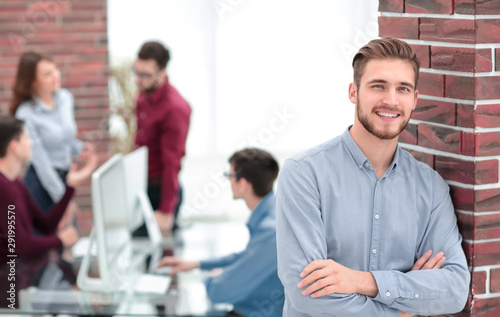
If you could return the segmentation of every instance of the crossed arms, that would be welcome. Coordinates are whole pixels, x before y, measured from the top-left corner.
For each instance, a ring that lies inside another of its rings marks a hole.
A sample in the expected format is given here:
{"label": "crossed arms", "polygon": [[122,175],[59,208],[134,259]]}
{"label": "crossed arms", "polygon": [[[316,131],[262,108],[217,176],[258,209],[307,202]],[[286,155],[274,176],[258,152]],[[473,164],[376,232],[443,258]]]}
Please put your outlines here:
{"label": "crossed arms", "polygon": [[[428,250],[443,251],[446,256],[443,260],[441,253],[433,257],[426,253],[419,255],[420,262],[413,263],[413,269],[406,272],[388,268],[363,272],[353,270],[328,259],[328,240],[322,218],[320,196],[315,182],[296,161],[288,160],[283,166],[278,184],[276,203],[277,212],[278,273],[285,287],[289,309],[296,311],[298,316],[328,314],[346,316],[399,316],[403,312],[431,315],[457,312],[462,309],[467,298],[470,278],[463,253],[450,198],[447,192],[437,199],[425,234],[419,246],[419,250]],[[437,268],[431,271],[426,268]],[[413,249],[415,245],[407,247]]]}

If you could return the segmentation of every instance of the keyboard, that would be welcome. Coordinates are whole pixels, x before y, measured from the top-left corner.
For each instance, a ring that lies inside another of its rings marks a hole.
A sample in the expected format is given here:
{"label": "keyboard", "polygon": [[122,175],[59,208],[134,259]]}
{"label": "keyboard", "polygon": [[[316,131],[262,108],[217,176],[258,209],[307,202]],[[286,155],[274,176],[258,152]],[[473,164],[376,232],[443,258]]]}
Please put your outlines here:
{"label": "keyboard", "polygon": [[134,289],[135,293],[148,294],[166,294],[167,291],[170,285],[172,280],[170,276],[159,275],[153,274],[141,274],[135,284]]}

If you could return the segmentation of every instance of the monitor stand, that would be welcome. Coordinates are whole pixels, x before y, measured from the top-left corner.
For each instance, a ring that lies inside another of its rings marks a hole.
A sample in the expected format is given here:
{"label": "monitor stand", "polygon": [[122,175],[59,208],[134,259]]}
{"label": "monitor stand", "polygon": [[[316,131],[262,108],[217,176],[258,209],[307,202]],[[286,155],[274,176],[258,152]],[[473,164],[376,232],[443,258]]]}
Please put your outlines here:
{"label": "monitor stand", "polygon": [[[105,236],[98,240],[96,228],[93,228],[90,234],[88,248],[84,256],[78,273],[77,282],[78,287],[82,290],[99,292],[120,291],[120,287],[113,282],[113,274],[107,266],[107,257],[110,250],[106,250],[107,245],[96,245],[99,240],[101,244],[105,244]],[[158,225],[148,197],[145,192],[139,192],[137,198],[148,233],[149,240],[148,245],[145,245],[138,256],[134,255],[132,261],[126,264],[134,268],[140,267],[147,256],[151,256],[148,272],[153,272],[162,256],[161,247],[162,239],[162,235]],[[100,277],[90,277],[91,262],[94,255],[92,249],[97,250],[97,256]],[[133,248],[130,244],[128,247]],[[121,255],[117,253],[117,256]]]}

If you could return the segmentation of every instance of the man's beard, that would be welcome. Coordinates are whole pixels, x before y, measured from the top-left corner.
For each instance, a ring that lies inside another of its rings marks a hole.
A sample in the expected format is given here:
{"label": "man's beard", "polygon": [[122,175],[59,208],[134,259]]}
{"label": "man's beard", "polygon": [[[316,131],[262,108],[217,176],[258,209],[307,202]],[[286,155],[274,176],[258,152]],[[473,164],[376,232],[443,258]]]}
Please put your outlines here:
{"label": "man's beard", "polygon": [[[369,115],[371,114],[366,114],[362,113],[361,108],[359,100],[356,104],[357,117],[359,121],[367,131],[376,137],[383,140],[391,140],[399,136],[401,132],[405,129],[409,122],[409,117],[406,121],[402,122],[398,131],[396,132],[392,132],[388,130],[377,130],[374,123],[370,120]],[[393,110],[389,107],[381,107],[376,109],[382,110],[382,109]],[[401,117],[405,114],[400,114]]]}
{"label": "man's beard", "polygon": [[159,84],[159,80],[157,80],[152,84],[150,84],[152,85],[146,88],[144,88],[143,92],[147,94],[149,94],[153,92],[158,88]]}

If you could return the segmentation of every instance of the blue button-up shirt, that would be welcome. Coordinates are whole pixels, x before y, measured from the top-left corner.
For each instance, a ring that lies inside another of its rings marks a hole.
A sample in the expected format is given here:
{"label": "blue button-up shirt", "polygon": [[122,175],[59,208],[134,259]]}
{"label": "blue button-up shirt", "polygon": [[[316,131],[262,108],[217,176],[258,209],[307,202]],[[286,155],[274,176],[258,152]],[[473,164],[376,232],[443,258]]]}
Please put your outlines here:
{"label": "blue button-up shirt", "polygon": [[[409,153],[398,146],[392,163],[379,180],[371,164],[354,141],[347,128],[344,134],[285,161],[279,177],[276,198],[277,222],[278,264],[279,275],[284,285],[286,297],[284,316],[399,316],[400,311],[429,315],[458,312],[463,308],[467,299],[470,276],[463,250],[448,186],[436,172],[426,165],[415,160]],[[301,295],[302,290],[297,287],[300,272],[311,262],[320,259],[331,259],[349,268],[373,273],[380,293],[374,298],[358,294],[334,294],[316,298]],[[443,250],[446,260],[441,269],[410,271],[416,260],[431,248],[436,253]]]}
{"label": "blue button-up shirt", "polygon": [[206,270],[217,268],[224,268],[221,274],[207,278],[206,283],[207,293],[212,302],[224,302],[233,304],[235,311],[246,316],[283,316],[284,290],[277,273],[276,226],[274,199],[274,193],[270,191],[259,203],[253,211],[247,224],[250,234],[250,239],[245,250],[240,253],[232,254],[222,258],[200,261],[200,268]]}
{"label": "blue button-up shirt", "polygon": [[69,170],[72,162],[72,157],[78,155],[83,147],[83,143],[76,138],[77,132],[77,128],[74,116],[74,102],[72,94],[66,89],[62,88],[54,93],[54,109],[48,108],[39,98],[35,96],[33,101],[25,101],[18,108],[16,112],[16,117],[24,121],[29,135],[33,143],[31,149],[32,156],[31,163],[35,170],[43,186],[54,202],[58,202],[65,192],[65,185],[57,173],[55,169]]}

